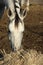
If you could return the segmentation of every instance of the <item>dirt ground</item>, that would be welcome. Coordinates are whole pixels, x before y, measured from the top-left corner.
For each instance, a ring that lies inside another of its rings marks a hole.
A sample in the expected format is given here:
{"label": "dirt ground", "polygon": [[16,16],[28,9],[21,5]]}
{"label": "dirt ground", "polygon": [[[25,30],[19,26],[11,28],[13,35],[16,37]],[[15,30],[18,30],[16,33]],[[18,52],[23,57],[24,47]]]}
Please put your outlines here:
{"label": "dirt ground", "polygon": [[[27,16],[24,21],[25,23],[25,28],[23,40],[22,44],[24,49],[36,49],[37,51],[41,51],[43,54],[43,5],[30,5],[30,8],[28,9],[30,9]],[[10,43],[10,42],[8,38],[8,25],[9,21],[8,23],[7,13],[6,12],[8,11],[4,11],[4,13],[1,19],[0,20],[0,49],[5,49],[8,54],[11,50]]]}

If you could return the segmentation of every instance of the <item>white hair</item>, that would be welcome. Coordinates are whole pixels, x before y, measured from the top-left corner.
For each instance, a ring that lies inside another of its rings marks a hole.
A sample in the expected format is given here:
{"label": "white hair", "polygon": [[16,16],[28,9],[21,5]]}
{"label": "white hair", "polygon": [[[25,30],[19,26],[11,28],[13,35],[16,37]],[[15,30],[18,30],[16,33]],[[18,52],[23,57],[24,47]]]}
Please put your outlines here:
{"label": "white hair", "polygon": [[[23,5],[25,1],[24,0],[6,0],[7,4],[8,4],[8,7],[10,11],[10,14],[9,13],[9,10],[7,15],[8,15],[8,17],[10,21],[10,23],[9,23],[9,31],[10,31],[9,40],[11,40],[12,43],[12,47],[14,51],[16,49],[16,50],[19,50],[21,46],[22,38],[23,38],[23,32],[24,32],[24,22],[23,21],[26,16],[27,13],[27,9],[29,5],[29,0],[27,0],[27,3],[26,3],[27,7],[23,10],[21,9],[21,7]],[[18,22],[18,24],[17,25],[15,25],[16,22]],[[21,12],[21,10],[23,11]],[[21,13],[22,13],[22,14]]]}

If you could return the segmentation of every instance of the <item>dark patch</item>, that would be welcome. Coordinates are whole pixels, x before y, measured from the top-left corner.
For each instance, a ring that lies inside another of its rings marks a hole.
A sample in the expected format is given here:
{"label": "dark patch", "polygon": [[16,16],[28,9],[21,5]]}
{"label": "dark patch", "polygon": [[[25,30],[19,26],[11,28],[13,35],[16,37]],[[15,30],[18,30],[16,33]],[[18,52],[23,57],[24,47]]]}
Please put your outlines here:
{"label": "dark patch", "polygon": [[[18,27],[18,23],[21,22],[21,21],[16,10],[16,8],[20,9],[19,8],[16,4],[14,4],[16,14],[15,19],[15,26]],[[21,7],[21,0],[19,2],[15,0],[14,1],[14,3],[20,3],[19,4]]]}
{"label": "dark patch", "polygon": [[19,8],[16,4],[15,7],[15,8]]}
{"label": "dark patch", "polygon": [[[15,10],[16,14],[15,19],[15,26],[18,26],[18,22],[19,24],[20,19],[16,10],[16,4],[15,6]],[[17,6],[17,8],[18,8],[18,7]]]}
{"label": "dark patch", "polygon": [[5,4],[0,4],[0,18],[3,16],[5,7]]}
{"label": "dark patch", "polygon": [[16,13],[15,22],[15,26],[18,26],[19,20],[19,18],[17,14]]}
{"label": "dark patch", "polygon": [[11,16],[12,15],[11,10],[9,8],[8,15]]}
{"label": "dark patch", "polygon": [[25,11],[24,9],[23,16],[25,16],[27,12],[26,9]]}
{"label": "dark patch", "polygon": [[11,33],[9,29],[8,31],[8,35]]}
{"label": "dark patch", "polygon": [[4,57],[2,53],[0,53],[0,61],[4,59]]}
{"label": "dark patch", "polygon": [[21,0],[19,1],[14,0],[14,3],[19,3],[20,7],[21,5]]}

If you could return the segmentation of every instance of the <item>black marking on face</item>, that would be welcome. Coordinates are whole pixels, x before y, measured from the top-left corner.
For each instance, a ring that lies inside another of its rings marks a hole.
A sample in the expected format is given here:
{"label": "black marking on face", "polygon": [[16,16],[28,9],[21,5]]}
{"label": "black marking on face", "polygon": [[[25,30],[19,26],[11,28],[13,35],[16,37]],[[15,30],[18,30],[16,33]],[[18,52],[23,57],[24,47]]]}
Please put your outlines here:
{"label": "black marking on face", "polygon": [[16,4],[15,7],[15,8],[19,8]]}
{"label": "black marking on face", "polygon": [[21,5],[21,0],[16,1],[18,0],[14,0],[14,3],[19,3],[20,7]]}
{"label": "black marking on face", "polygon": [[15,19],[15,26],[18,26],[18,23],[21,22],[17,12],[16,9],[16,8],[20,8],[19,7],[15,5],[15,10],[16,14]]}
{"label": "black marking on face", "polygon": [[19,20],[18,14],[16,12],[15,21],[15,26],[18,26]]}

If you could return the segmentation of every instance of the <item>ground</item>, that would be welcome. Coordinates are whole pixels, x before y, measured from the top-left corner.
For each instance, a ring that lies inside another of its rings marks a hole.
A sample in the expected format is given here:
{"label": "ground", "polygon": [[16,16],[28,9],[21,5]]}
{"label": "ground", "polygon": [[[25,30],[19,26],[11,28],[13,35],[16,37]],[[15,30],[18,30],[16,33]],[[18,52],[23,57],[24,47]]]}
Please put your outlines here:
{"label": "ground", "polygon": [[[37,51],[41,51],[43,54],[43,5],[30,5],[29,9],[30,9],[26,18],[24,19],[25,27],[24,35],[22,44],[24,49],[36,49]],[[0,20],[0,49],[5,49],[7,53],[10,53],[11,49],[10,44],[10,42],[8,38],[8,25],[9,21],[8,23],[7,12],[6,14],[7,11],[8,10],[4,11],[4,13],[1,19]]]}

